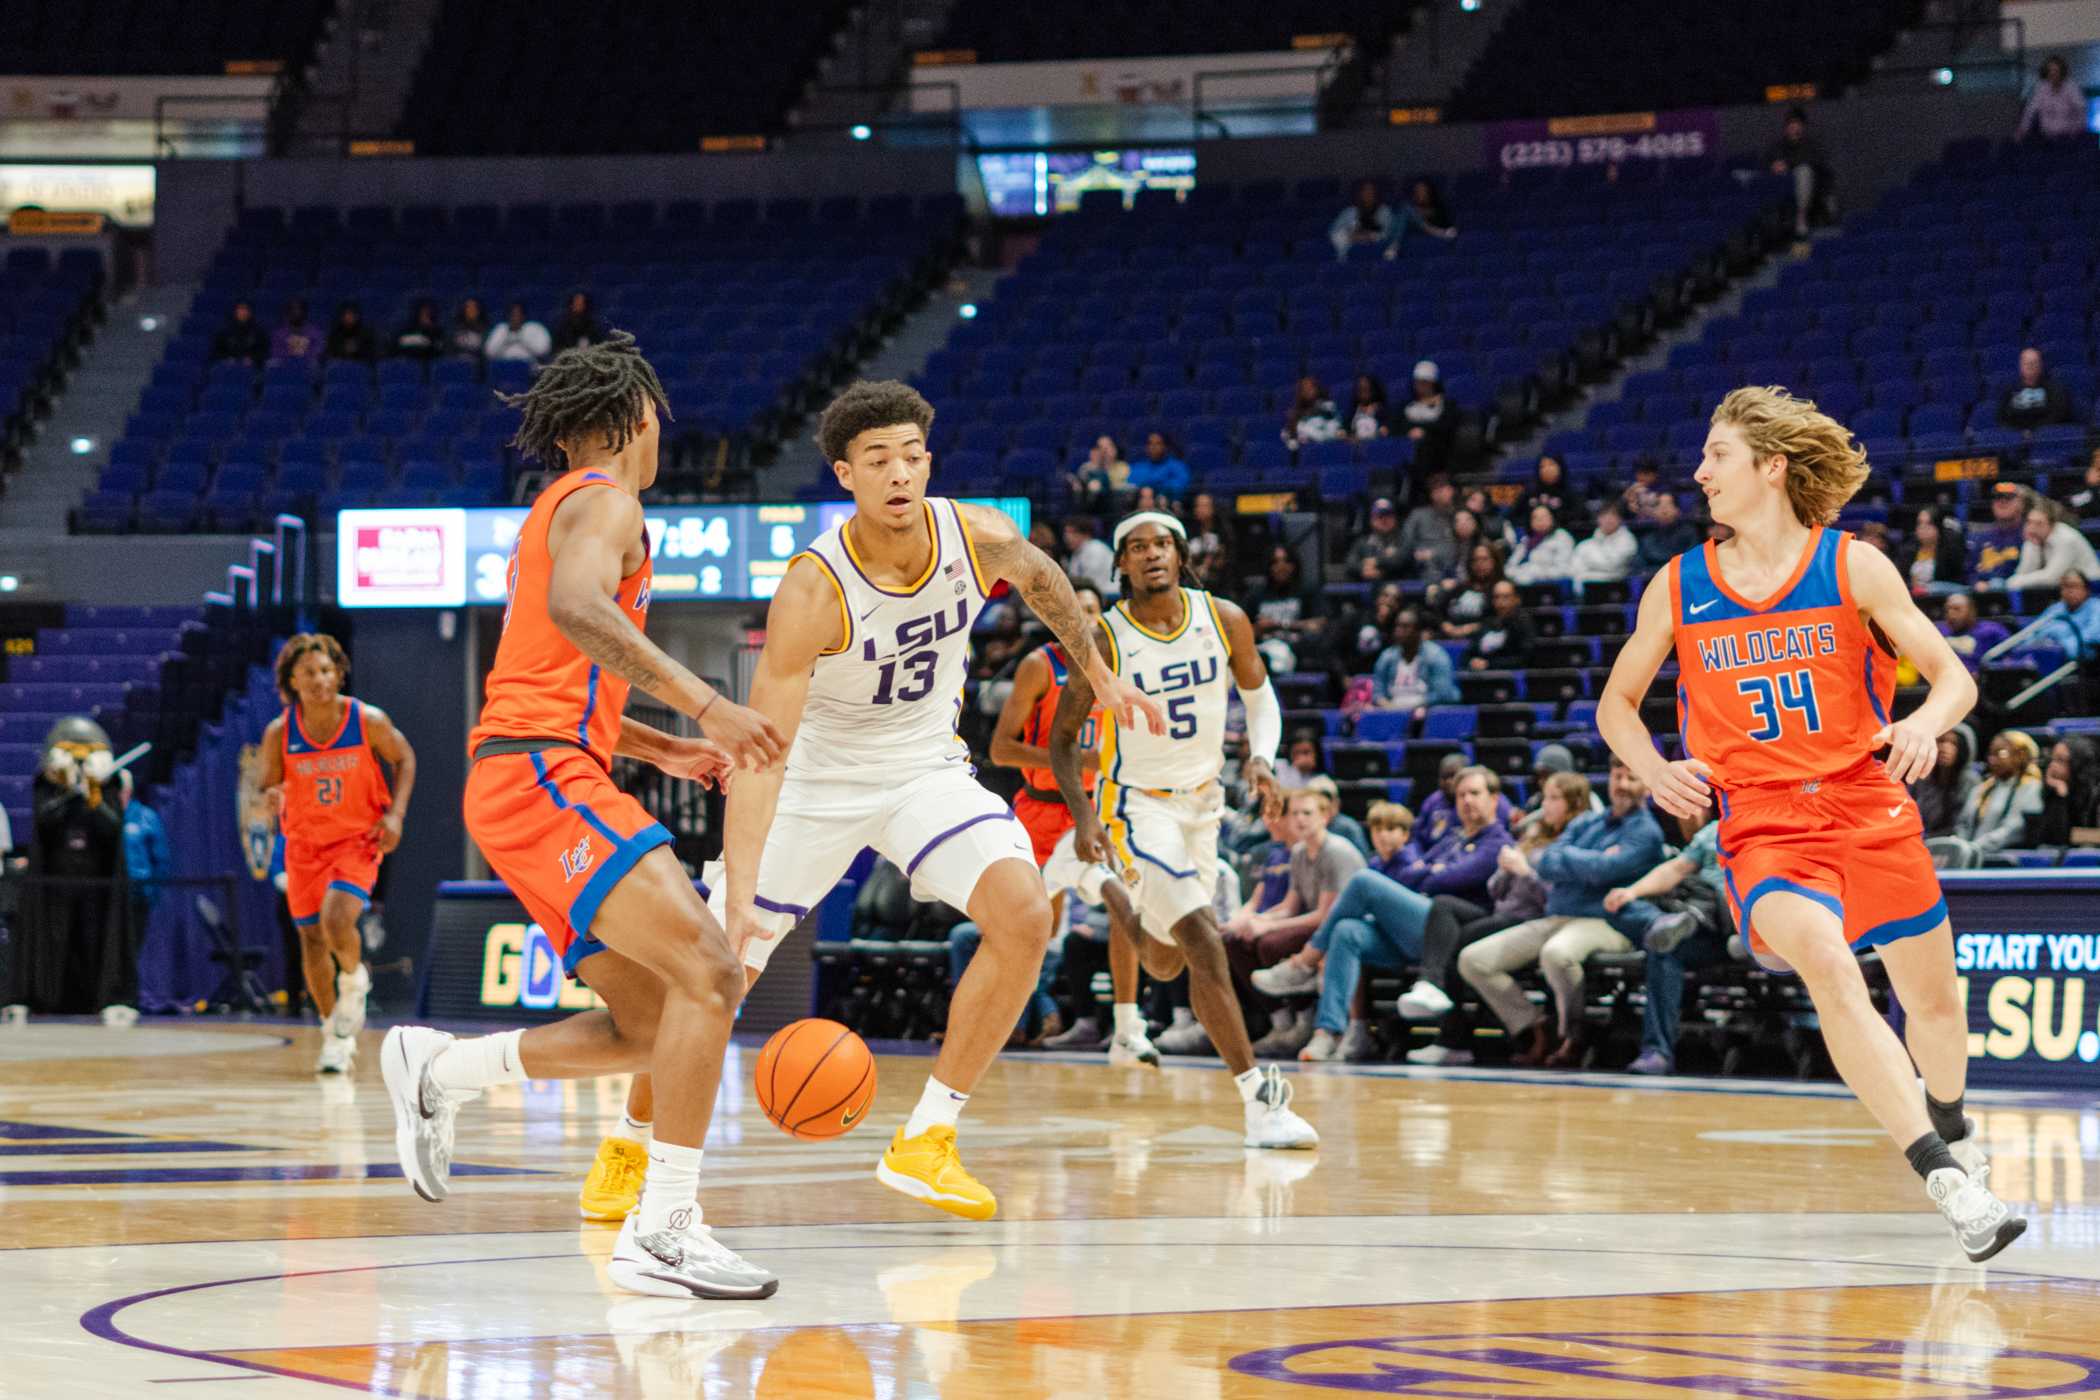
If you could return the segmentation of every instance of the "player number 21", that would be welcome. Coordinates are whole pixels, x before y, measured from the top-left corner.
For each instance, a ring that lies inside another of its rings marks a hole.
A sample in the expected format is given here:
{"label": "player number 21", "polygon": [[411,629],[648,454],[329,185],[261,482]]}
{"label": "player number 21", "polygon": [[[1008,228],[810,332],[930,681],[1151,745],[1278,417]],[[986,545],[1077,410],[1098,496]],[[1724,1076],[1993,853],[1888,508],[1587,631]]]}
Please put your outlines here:
{"label": "player number 21", "polygon": [[319,805],[335,805],[340,801],[341,778],[337,776],[322,776],[316,780],[316,800]]}
{"label": "player number 21", "polygon": [[1738,692],[1750,697],[1752,714],[1758,721],[1758,727],[1750,731],[1748,737],[1761,742],[1770,742],[1781,737],[1783,728],[1780,710],[1796,711],[1803,716],[1806,733],[1820,732],[1820,717],[1811,672],[1805,668],[1769,677],[1752,677],[1738,680]]}

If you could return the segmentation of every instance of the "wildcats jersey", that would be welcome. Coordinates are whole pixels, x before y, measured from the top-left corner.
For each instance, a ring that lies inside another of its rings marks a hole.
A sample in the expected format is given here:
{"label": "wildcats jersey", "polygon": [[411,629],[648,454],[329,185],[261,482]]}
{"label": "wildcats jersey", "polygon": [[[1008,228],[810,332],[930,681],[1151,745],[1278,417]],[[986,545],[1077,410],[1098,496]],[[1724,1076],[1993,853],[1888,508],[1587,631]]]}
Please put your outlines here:
{"label": "wildcats jersey", "polygon": [[289,848],[321,848],[366,835],[391,805],[390,790],[379,760],[366,741],[361,703],[347,698],[343,722],[335,734],[317,739],[303,730],[297,704],[286,709],[283,731],[284,786],[281,824]]}
{"label": "wildcats jersey", "polygon": [[1110,661],[1117,673],[1154,697],[1167,713],[1168,729],[1154,734],[1142,723],[1126,729],[1104,714],[1100,772],[1114,784],[1145,789],[1191,791],[1212,782],[1222,769],[1228,698],[1232,684],[1229,646],[1210,593],[1183,588],[1183,616],[1177,629],[1165,634],[1150,631],[1130,614],[1127,602],[1120,602],[1102,615],[1111,645]]}
{"label": "wildcats jersey", "polygon": [[1722,580],[1714,543],[1680,555],[1667,569],[1675,618],[1680,732],[1687,754],[1711,766],[1714,784],[1725,792],[1747,787],[1810,782],[1838,776],[1859,765],[1873,753],[1873,736],[1887,723],[1894,690],[1896,658],[1862,621],[1850,587],[1846,563],[1851,534],[1819,527],[1792,578],[1764,601],[1742,598]]}
{"label": "wildcats jersey", "polygon": [[[579,490],[597,488],[621,489],[612,477],[600,471],[571,471],[545,488],[537,497],[514,542],[507,573],[507,603],[496,658],[487,679],[480,721],[469,736],[469,753],[490,737],[559,740],[584,749],[608,769],[631,685],[625,679],[604,671],[566,638],[552,621],[546,605],[553,564],[547,545],[549,524],[560,505]],[[615,602],[638,629],[645,625],[653,571],[645,531],[643,563],[619,583]]]}
{"label": "wildcats jersey", "polygon": [[[1044,644],[1043,653],[1052,668],[1052,681],[1029,716],[1020,741],[1031,746],[1047,748],[1050,743],[1056,713],[1069,673],[1069,663],[1060,645],[1053,642]],[[1055,774],[1049,768],[1022,768],[1023,780],[1029,787],[1042,792],[1057,792]],[[1081,728],[1078,742],[1082,747],[1095,743],[1100,723],[1101,712],[1098,708],[1091,712]],[[1082,774],[1086,790],[1092,792],[1098,773],[1089,771]]]}
{"label": "wildcats jersey", "polygon": [[962,517],[951,500],[929,497],[922,503],[933,550],[923,575],[906,589],[894,590],[872,583],[857,557],[846,521],[825,532],[790,564],[820,568],[837,594],[842,642],[816,660],[800,727],[788,758],[787,775],[897,784],[928,770],[968,764],[968,748],[956,730],[967,675],[970,629],[985,604],[989,588]]}

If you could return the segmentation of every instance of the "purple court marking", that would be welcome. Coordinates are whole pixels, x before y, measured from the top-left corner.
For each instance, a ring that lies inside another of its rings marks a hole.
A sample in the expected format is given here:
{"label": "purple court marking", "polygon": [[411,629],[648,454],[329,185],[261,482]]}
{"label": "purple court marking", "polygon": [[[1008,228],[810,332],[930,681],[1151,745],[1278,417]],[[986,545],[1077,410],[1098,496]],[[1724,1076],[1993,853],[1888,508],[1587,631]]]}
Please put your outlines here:
{"label": "purple court marking", "polygon": [[[355,1167],[313,1164],[274,1166],[187,1167],[0,1171],[0,1186],[111,1185],[254,1181],[288,1182],[292,1181],[398,1179],[402,1174],[398,1163]],[[472,1177],[554,1175],[548,1171],[457,1163],[450,1169],[453,1176]]]}
{"label": "purple court marking", "polygon": [[93,1139],[132,1139],[139,1135],[18,1121],[0,1121],[0,1140]]}
{"label": "purple court marking", "polygon": [[[1624,1361],[1569,1355],[1569,1346],[1602,1347],[1766,1369],[1792,1367],[1809,1375],[1901,1382],[1917,1364],[1919,1343],[1881,1338],[1758,1334],[1511,1330],[1409,1337],[1394,1336],[1300,1344],[1240,1354],[1227,1363],[1238,1374],[1300,1386],[1396,1395],[1469,1398],[1496,1380],[1475,1370],[1450,1370],[1452,1361],[1505,1368],[1504,1385],[1541,1400],[1552,1400],[1550,1376],[1565,1376],[1588,1383],[1622,1382],[1703,1393],[1755,1394],[1762,1400],[1819,1400],[1823,1394],[1807,1376],[1800,1390],[1772,1380],[1752,1380],[1746,1372],[1656,1377],[1626,1375]],[[1957,1357],[1985,1366],[2003,1359],[2053,1361],[2081,1371],[2074,1379],[2045,1387],[2000,1387],[1982,1391],[1970,1383],[1935,1392],[1905,1390],[1912,1400],[2013,1400],[2087,1392],[2100,1374],[2100,1359],[2045,1351],[1992,1348],[1928,1341],[1933,1357]],[[1342,1349],[1381,1353],[1357,1373],[1298,1371],[1292,1365],[1299,1358]],[[1481,1343],[1465,1350],[1426,1345],[1438,1341]],[[1733,1350],[1711,1348],[1738,1339],[1744,1344]]]}
{"label": "purple court marking", "polygon": [[172,1153],[251,1152],[270,1150],[259,1146],[208,1141],[134,1139],[127,1138],[116,1141],[31,1143],[0,1145],[0,1157],[19,1156],[144,1154]]}

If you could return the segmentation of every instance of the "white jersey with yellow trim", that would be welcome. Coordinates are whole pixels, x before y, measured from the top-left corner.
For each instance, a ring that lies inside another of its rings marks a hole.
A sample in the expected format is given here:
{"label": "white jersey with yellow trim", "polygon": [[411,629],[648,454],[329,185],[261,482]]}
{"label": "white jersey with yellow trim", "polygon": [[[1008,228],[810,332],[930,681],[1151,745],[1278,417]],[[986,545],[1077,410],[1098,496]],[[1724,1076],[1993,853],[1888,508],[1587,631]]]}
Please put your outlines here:
{"label": "white jersey with yellow trim", "polygon": [[969,753],[956,728],[967,674],[971,627],[986,603],[988,585],[955,502],[931,496],[923,502],[934,549],[924,575],[908,589],[890,590],[871,582],[857,558],[845,522],[825,532],[790,563],[820,568],[838,595],[844,642],[816,660],[801,724],[788,759],[787,776],[897,784],[918,773],[949,766],[968,768]]}
{"label": "white jersey with yellow trim", "polygon": [[1110,661],[1116,672],[1155,698],[1166,712],[1168,727],[1156,735],[1141,723],[1131,728],[1108,723],[1101,751],[1101,774],[1119,786],[1189,792],[1215,781],[1223,766],[1228,700],[1233,685],[1229,645],[1212,596],[1204,590],[1182,588],[1183,610],[1179,626],[1166,634],[1150,631],[1130,614],[1127,602],[1120,602],[1102,615],[1111,643]]}

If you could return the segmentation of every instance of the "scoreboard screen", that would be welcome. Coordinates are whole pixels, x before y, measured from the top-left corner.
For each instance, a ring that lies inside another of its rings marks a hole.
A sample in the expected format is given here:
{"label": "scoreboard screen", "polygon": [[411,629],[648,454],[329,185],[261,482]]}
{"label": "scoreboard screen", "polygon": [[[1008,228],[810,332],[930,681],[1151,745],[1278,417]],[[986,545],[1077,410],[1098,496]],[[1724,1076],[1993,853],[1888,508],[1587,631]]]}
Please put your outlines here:
{"label": "scoreboard screen", "polygon": [[[505,602],[508,558],[528,512],[525,506],[475,508],[352,509],[338,512],[336,601],[346,608],[445,608]],[[644,509],[654,565],[652,600],[764,601],[774,594],[791,558],[852,512],[851,501],[745,505],[677,506]],[[1007,513],[1026,533],[1031,522],[1030,503],[1025,497],[966,499]]]}

